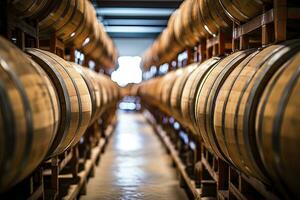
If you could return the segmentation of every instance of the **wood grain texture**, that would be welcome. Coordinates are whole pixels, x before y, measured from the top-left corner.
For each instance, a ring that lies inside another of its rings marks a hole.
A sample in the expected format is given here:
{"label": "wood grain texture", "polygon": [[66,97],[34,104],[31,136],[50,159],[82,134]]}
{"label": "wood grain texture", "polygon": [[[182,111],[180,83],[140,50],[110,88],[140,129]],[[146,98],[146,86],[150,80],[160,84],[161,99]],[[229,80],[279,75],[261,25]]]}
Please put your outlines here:
{"label": "wood grain texture", "polygon": [[[217,100],[224,101],[223,95],[227,93],[224,106],[226,107],[221,109],[223,113],[222,119],[223,133],[224,140],[227,148],[228,154],[233,163],[245,173],[255,177],[263,181],[268,182],[268,180],[264,174],[265,171],[258,153],[255,135],[255,115],[258,103],[261,97],[263,91],[267,83],[273,75],[285,61],[291,57],[299,47],[298,41],[290,41],[279,45],[273,45],[251,55],[240,64],[231,74],[224,84],[224,87],[230,87],[230,92],[227,94],[228,88],[222,88]],[[230,82],[227,84],[227,80]]]}
{"label": "wood grain texture", "polygon": [[179,40],[183,40],[184,43],[186,47],[192,47],[197,43],[200,38],[199,35],[195,34],[194,30],[193,28],[194,24],[192,20],[192,15],[191,15],[193,7],[193,0],[185,0],[181,5],[179,12],[181,12],[180,19],[176,19],[179,20],[180,20],[181,24],[180,31]]}
{"label": "wood grain texture", "polygon": [[298,152],[300,139],[299,134],[299,119],[298,115],[300,80],[299,64],[300,60],[300,40],[296,39],[258,49],[250,49],[236,52],[223,58],[212,58],[199,65],[189,74],[186,68],[175,70],[161,77],[154,78],[141,84],[138,92],[147,108],[153,109],[158,121],[163,124],[171,122],[174,117],[180,124],[180,131],[185,131],[190,138],[196,138],[203,141],[205,147],[218,157],[225,161],[244,175],[267,185],[275,184],[275,188],[292,199],[299,198],[298,187],[300,183],[297,177],[300,166]]}
{"label": "wood grain texture", "polygon": [[262,13],[264,5],[268,5],[272,4],[272,1],[268,0],[260,0],[256,1],[248,0],[234,0],[236,1],[228,0],[220,0],[220,2],[227,15],[234,21],[238,23],[245,22],[254,17]]}
{"label": "wood grain texture", "polygon": [[80,74],[66,61],[52,53],[45,51],[37,49],[27,49],[27,53],[31,55],[33,60],[40,64],[41,67],[45,70],[55,86],[59,97],[61,118],[59,130],[56,137],[54,142],[48,154],[49,157],[59,154],[63,152],[79,141],[80,138],[84,132],[89,122],[91,115],[91,101],[86,84]]}
{"label": "wood grain texture", "polygon": [[84,13],[86,10],[85,4],[84,1],[80,0],[76,0],[76,7],[74,8],[71,16],[67,23],[65,25],[58,29],[56,29],[56,34],[62,41],[66,41],[76,36],[78,30],[84,21]]}
{"label": "wood grain texture", "polygon": [[253,50],[248,51],[240,51],[230,55],[226,57],[216,64],[206,75],[201,83],[202,87],[200,87],[196,92],[194,108],[195,110],[195,115],[196,125],[203,140],[207,148],[218,156],[224,160],[227,160],[216,141],[215,133],[213,129],[214,108],[217,103],[216,98],[218,94],[223,83],[227,78],[232,71],[244,58],[250,54]]}
{"label": "wood grain texture", "polygon": [[216,57],[215,57],[206,61],[201,64],[192,72],[187,81],[183,89],[180,108],[181,110],[182,115],[186,122],[187,127],[191,130],[196,134],[199,132],[196,130],[195,121],[195,103],[197,91],[200,86],[200,84],[205,76],[205,74],[221,59]]}
{"label": "wood grain texture", "polygon": [[226,15],[220,4],[219,0],[202,0],[198,1],[199,5],[200,11],[199,11],[204,24],[204,28],[208,31],[210,35],[216,35],[218,32],[220,28],[227,28],[231,25],[230,21]]}
{"label": "wood grain texture", "polygon": [[43,0],[39,1],[31,0],[24,0],[20,1],[9,1],[9,3],[13,6],[16,11],[16,14],[21,17],[38,18],[40,19],[42,16],[40,15],[46,16],[43,14],[48,14],[47,8],[49,8],[49,6],[52,6],[51,0]]}
{"label": "wood grain texture", "polygon": [[184,120],[182,118],[180,106],[181,102],[181,98],[183,89],[186,82],[190,74],[197,66],[197,64],[191,64],[182,70],[182,73],[177,76],[172,89],[170,99],[170,103],[172,115],[179,121],[183,123]]}
{"label": "wood grain texture", "polygon": [[39,165],[46,155],[55,137],[58,128],[59,118],[59,111],[58,98],[53,85],[44,71],[34,62],[29,59],[27,55],[22,52],[9,42],[2,38],[0,38],[0,102],[1,102],[0,111],[1,120],[0,125],[1,134],[0,139],[0,191],[7,189],[23,179],[27,176]]}
{"label": "wood grain texture", "polygon": [[101,108],[103,103],[101,99],[101,91],[95,76],[95,72],[94,72],[75,63],[71,63],[81,75],[86,83],[88,88],[91,100],[92,110],[91,115],[91,119],[89,125],[93,124],[100,116],[101,112]]}
{"label": "wood grain texture", "polygon": [[263,94],[258,106],[258,110],[256,116],[256,137],[258,144],[259,152],[262,158],[264,166],[268,169],[268,172],[275,181],[284,189],[290,192],[290,197],[295,199],[300,197],[298,187],[300,183],[298,177],[300,164],[299,159],[299,146],[300,138],[299,134],[300,130],[299,123],[300,118],[298,113],[299,109],[299,91],[300,87],[299,72],[300,54],[298,53],[290,59],[277,71],[268,84]]}
{"label": "wood grain texture", "polygon": [[172,71],[164,76],[161,82],[162,88],[160,92],[160,95],[161,109],[169,115],[171,115],[170,106],[170,98],[172,89],[177,76],[176,72],[174,71]]}

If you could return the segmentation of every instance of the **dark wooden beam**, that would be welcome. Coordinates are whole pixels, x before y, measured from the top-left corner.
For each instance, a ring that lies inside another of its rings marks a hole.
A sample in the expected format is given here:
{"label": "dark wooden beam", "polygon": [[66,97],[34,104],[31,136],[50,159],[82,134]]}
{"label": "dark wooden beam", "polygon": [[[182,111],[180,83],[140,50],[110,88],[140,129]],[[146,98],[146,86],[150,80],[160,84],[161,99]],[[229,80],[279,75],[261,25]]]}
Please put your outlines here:
{"label": "dark wooden beam", "polygon": [[158,33],[132,33],[116,32],[111,32],[107,34],[112,38],[155,38],[160,34]]}
{"label": "dark wooden beam", "polygon": [[111,16],[107,15],[103,16],[99,15],[97,17],[102,20],[111,19],[138,19],[136,20],[141,19],[149,19],[156,20],[154,19],[161,20],[168,20],[169,18],[169,16],[125,16],[127,15],[121,16]]}
{"label": "dark wooden beam", "polygon": [[145,8],[178,8],[179,6],[182,2],[182,0],[172,1],[162,1],[140,0],[142,1],[136,0],[123,1],[113,0],[93,0],[94,5],[97,7],[126,7]]}

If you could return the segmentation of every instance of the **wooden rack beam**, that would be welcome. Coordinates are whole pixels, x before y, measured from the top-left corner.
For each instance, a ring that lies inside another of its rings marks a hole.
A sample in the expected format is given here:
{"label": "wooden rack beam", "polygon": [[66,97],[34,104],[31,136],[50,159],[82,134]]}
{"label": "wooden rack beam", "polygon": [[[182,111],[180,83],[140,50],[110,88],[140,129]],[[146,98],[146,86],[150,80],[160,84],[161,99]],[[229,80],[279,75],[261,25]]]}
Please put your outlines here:
{"label": "wooden rack beam", "polygon": [[232,37],[234,40],[239,38],[244,35],[261,27],[270,23],[274,21],[274,10],[272,9],[254,18],[248,22],[244,24],[237,26],[236,26],[233,28]]}

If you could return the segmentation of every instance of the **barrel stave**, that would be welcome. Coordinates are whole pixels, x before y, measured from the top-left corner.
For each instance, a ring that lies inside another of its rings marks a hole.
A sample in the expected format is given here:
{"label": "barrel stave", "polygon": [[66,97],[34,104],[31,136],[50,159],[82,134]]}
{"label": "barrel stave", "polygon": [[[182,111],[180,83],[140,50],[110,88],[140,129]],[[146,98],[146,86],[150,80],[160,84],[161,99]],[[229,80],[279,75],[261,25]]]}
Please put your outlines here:
{"label": "barrel stave", "polygon": [[0,37],[1,46],[0,51],[1,51],[0,76],[1,90],[0,88],[1,103],[6,106],[0,109],[7,112],[2,114],[1,120],[7,120],[1,122],[2,127],[0,129],[4,132],[0,139],[2,149],[1,154],[4,152],[12,152],[9,154],[0,155],[0,167],[1,171],[0,178],[0,191],[4,191],[13,185],[19,182],[27,176],[41,163],[52,143],[58,128],[59,116],[59,111],[58,100],[53,86],[43,70],[37,64],[30,60],[24,53],[19,50],[12,44]]}

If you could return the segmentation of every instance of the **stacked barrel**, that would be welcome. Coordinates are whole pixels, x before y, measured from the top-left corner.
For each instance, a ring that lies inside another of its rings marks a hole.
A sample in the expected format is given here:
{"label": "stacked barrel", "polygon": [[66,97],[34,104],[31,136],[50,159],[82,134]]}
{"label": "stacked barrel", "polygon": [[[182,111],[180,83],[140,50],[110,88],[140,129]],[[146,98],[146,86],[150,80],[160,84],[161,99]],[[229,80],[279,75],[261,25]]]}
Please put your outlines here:
{"label": "stacked barrel", "polygon": [[300,197],[299,188],[300,183],[299,179],[300,159],[299,151],[300,137],[299,97],[300,91],[300,40],[292,40],[259,49],[251,49],[235,52],[223,58],[215,57],[209,59],[200,64],[196,63],[180,69],[172,71],[163,76],[151,79],[141,84],[138,91],[145,105],[147,105],[153,113],[159,110],[162,115],[175,118],[189,134],[191,138],[197,138],[202,141],[206,148],[214,154],[245,174],[255,178],[266,184],[276,186],[280,191],[284,191],[292,197],[291,199],[296,199]]}
{"label": "stacked barrel", "polygon": [[88,69],[67,61],[52,53],[43,50],[32,48],[26,49],[26,54],[6,40],[0,37],[0,151],[0,193],[19,182],[30,174],[44,160],[60,154],[78,143],[88,127],[101,117],[105,112],[113,106],[115,107],[119,97],[119,90],[115,83],[105,76]]}
{"label": "stacked barrel", "polygon": [[104,29],[102,23],[98,22],[95,9],[89,0],[60,0],[62,1],[44,0],[39,1],[33,0],[23,0],[21,1],[10,1],[11,6],[15,11],[19,17],[38,21],[39,30],[41,38],[45,37],[49,37],[49,33],[54,35],[66,44],[80,50],[88,57],[105,68],[110,68],[115,66],[117,55],[116,49],[113,42]]}
{"label": "stacked barrel", "polygon": [[186,49],[196,46],[199,41],[208,37],[213,37],[217,35],[220,29],[225,30],[230,28],[234,22],[239,24],[245,22],[262,13],[264,8],[272,6],[272,0],[259,0],[255,1],[247,0],[239,0],[235,1],[225,0],[185,0],[177,10],[172,15],[169,20],[167,27],[159,36],[150,48],[146,52],[143,57],[144,68],[147,69],[153,65],[158,66],[162,64],[171,62],[181,52]]}

